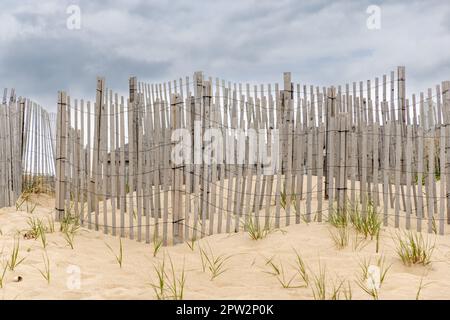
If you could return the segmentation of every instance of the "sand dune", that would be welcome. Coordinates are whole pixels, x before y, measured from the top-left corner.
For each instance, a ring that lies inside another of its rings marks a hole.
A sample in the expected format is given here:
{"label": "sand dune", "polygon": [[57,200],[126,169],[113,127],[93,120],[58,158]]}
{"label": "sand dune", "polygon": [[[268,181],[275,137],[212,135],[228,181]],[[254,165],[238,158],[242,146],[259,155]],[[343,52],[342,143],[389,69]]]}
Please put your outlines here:
{"label": "sand dune", "polygon": [[[384,256],[387,264],[392,264],[379,291],[379,299],[415,299],[422,277],[424,286],[420,294],[420,299],[448,299],[450,294],[450,236],[423,235],[437,242],[430,266],[404,266],[396,254],[393,238],[397,230],[383,227],[380,243],[380,253],[375,253],[375,241],[368,241],[360,244],[360,248],[355,249],[355,235],[351,233],[349,246],[341,250],[336,248],[329,234],[330,225],[326,223],[317,223],[293,225],[271,233],[264,239],[256,241],[250,239],[247,233],[223,234],[210,236],[196,242],[192,251],[186,243],[163,248],[153,258],[153,245],[126,239],[122,240],[124,256],[122,269],[107,244],[117,253],[119,249],[119,238],[82,228],[75,237],[73,251],[69,246],[56,226],[56,232],[47,234],[48,244],[46,250],[49,258],[51,278],[49,285],[39,271],[44,271],[44,250],[40,239],[24,239],[23,235],[29,228],[27,221],[29,217],[47,218],[51,216],[54,200],[47,196],[39,196],[34,199],[38,204],[33,213],[9,208],[0,209],[0,262],[6,263],[14,245],[14,238],[20,238],[19,258],[26,259],[12,271],[7,269],[0,294],[0,299],[156,299],[152,284],[157,280],[154,266],[164,259],[171,258],[179,275],[184,265],[186,280],[184,299],[313,299],[312,284],[308,287],[294,288],[283,288],[277,278],[269,273],[271,269],[266,263],[271,257],[278,266],[283,265],[285,279],[292,279],[291,287],[304,285],[294,268],[296,256],[294,249],[299,253],[307,265],[310,278],[319,273],[319,264],[326,269],[327,299],[331,294],[332,285],[344,279],[352,286],[352,299],[372,299],[354,282],[360,273],[359,263],[370,258],[374,264],[377,257]],[[211,251],[217,256],[224,255],[230,258],[225,263],[225,272],[213,280],[208,270],[203,273],[199,246]],[[76,286],[79,272],[80,286]],[[22,277],[22,281],[15,282],[18,276]]]}

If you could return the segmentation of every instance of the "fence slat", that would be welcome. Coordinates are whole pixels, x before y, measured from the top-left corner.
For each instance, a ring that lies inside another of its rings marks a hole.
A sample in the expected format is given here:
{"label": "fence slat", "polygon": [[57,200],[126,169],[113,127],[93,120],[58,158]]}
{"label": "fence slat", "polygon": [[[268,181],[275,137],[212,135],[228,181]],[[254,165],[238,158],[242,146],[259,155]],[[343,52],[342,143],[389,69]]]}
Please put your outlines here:
{"label": "fence slat", "polygon": [[[407,129],[406,156],[406,195],[407,199],[411,199],[411,171],[412,171],[411,167],[412,141],[411,142],[412,134],[412,127],[407,125],[406,129]],[[410,222],[412,210],[411,205],[411,201],[407,201],[406,206],[406,229],[410,230]]]}
{"label": "fence slat", "polygon": [[66,124],[65,126],[66,118],[66,105],[67,97],[65,92],[58,92],[58,109],[57,132],[57,142],[56,173],[56,180],[57,184],[56,189],[56,208],[57,214],[56,219],[60,222],[64,215],[65,201],[65,173],[66,151]]}

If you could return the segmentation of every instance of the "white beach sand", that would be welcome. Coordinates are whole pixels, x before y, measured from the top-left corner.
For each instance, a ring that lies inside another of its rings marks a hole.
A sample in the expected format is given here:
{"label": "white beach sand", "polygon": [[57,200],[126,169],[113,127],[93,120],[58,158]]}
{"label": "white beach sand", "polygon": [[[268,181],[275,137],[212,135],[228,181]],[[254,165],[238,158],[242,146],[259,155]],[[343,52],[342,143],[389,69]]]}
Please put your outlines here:
{"label": "white beach sand", "polygon": [[[360,273],[359,262],[371,257],[373,264],[380,255],[384,255],[387,264],[392,264],[379,291],[379,299],[415,299],[422,277],[424,286],[420,294],[420,299],[450,299],[450,237],[448,233],[443,236],[423,235],[436,243],[431,265],[425,267],[420,265],[410,267],[404,266],[396,253],[393,238],[397,231],[392,228],[383,228],[379,254],[375,253],[375,240],[367,242],[363,248],[354,249],[354,233],[350,237],[350,243],[347,248],[340,250],[335,247],[329,232],[332,227],[326,223],[316,223],[293,225],[272,233],[262,240],[251,240],[247,233],[222,234],[206,237],[196,242],[193,252],[186,243],[162,248],[153,258],[153,244],[147,244],[127,239],[122,239],[124,256],[122,269],[107,244],[117,253],[119,249],[119,238],[83,228],[75,236],[75,246],[73,250],[68,246],[56,223],[56,232],[47,234],[48,245],[46,249],[50,263],[51,280],[49,285],[39,271],[44,271],[44,250],[40,239],[24,239],[23,235],[29,228],[27,221],[28,217],[48,218],[51,214],[55,199],[44,195],[33,198],[38,205],[32,214],[7,207],[0,210],[0,263],[6,263],[10,256],[14,243],[14,238],[20,238],[19,258],[26,258],[13,272],[7,269],[0,295],[0,299],[156,299],[152,284],[157,282],[154,266],[166,256],[166,268],[169,255],[179,275],[184,265],[186,280],[184,299],[313,299],[312,284],[305,288],[283,288],[275,276],[269,274],[270,269],[265,262],[271,257],[278,265],[282,264],[286,280],[293,278],[292,287],[303,284],[294,268],[296,257],[294,249],[299,253],[307,265],[310,278],[319,271],[319,264],[326,268],[327,298],[331,294],[332,284],[345,279],[352,286],[352,299],[372,299],[355,282]],[[208,250],[208,245],[216,256],[223,255],[231,257],[225,262],[225,272],[211,281],[209,271],[203,272],[199,249],[199,245]],[[80,270],[80,288],[71,286],[78,276],[73,271]],[[14,281],[17,276],[23,277],[21,282]]]}

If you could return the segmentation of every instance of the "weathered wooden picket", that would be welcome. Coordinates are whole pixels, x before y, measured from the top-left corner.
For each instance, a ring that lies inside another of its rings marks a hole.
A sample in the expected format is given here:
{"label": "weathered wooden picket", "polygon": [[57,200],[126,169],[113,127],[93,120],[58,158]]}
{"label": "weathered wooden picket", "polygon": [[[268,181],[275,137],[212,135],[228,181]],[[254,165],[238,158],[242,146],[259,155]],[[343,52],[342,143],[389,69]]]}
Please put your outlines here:
{"label": "weathered wooden picket", "polygon": [[9,100],[7,91],[5,88],[2,103],[0,109],[0,207],[9,206],[13,205],[21,192],[21,183],[20,179],[22,170],[21,165],[21,145],[21,131],[22,133],[20,114],[20,110],[22,103],[17,104],[14,90],[11,90]]}
{"label": "weathered wooden picket", "polygon": [[55,114],[48,113],[45,109],[28,99],[16,97],[15,91],[11,90],[8,99],[8,92],[5,88],[0,109],[0,207],[13,206],[24,190],[50,192],[54,191],[55,161],[55,144],[56,140],[55,133]]}
{"label": "weathered wooden picket", "polygon": [[31,192],[36,192],[36,187],[41,192],[53,193],[55,184],[55,169],[56,147],[56,114],[48,112],[41,106],[27,99],[24,111],[23,148],[22,164],[23,172],[23,188]]}
{"label": "weathered wooden picket", "polygon": [[128,98],[107,90],[104,78],[98,78],[95,103],[71,99],[64,91],[58,94],[56,181],[56,201],[57,219],[69,213],[78,216],[82,225],[111,234],[147,242],[162,240],[165,245],[222,232],[235,232],[253,225],[274,228],[300,223],[326,220],[331,213],[354,210],[357,205],[364,215],[372,208],[378,211],[386,225],[422,231],[424,223],[428,232],[445,233],[445,225],[450,224],[450,152],[448,140],[450,136],[450,82],[445,82],[424,94],[407,99],[404,66],[372,82],[326,88],[294,84],[289,73],[284,73],[283,84],[250,86],[205,77],[202,72],[167,83],[147,84],[130,77]]}

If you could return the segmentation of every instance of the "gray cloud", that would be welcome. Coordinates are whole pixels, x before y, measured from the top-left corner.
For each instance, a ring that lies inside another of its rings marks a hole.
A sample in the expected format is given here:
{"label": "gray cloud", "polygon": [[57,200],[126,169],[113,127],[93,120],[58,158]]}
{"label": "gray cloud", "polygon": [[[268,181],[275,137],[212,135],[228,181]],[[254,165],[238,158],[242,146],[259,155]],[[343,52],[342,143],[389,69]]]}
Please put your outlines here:
{"label": "gray cloud", "polygon": [[[450,47],[450,6],[444,1],[325,1],[304,2],[287,0],[269,1],[202,1],[190,2],[175,0],[143,1],[139,0],[123,1],[114,0],[100,1],[20,1],[4,0],[3,10],[0,15],[0,86],[14,86],[20,94],[29,96],[54,109],[56,92],[62,88],[74,95],[92,99],[95,89],[95,76],[106,75],[108,87],[126,93],[128,76],[133,75],[148,81],[165,81],[190,75],[197,70],[232,81],[281,82],[282,71],[291,71],[295,81],[320,85],[340,84],[379,77],[400,65],[406,65],[409,91],[423,90],[449,78],[450,60],[448,54]],[[71,4],[79,5],[82,12],[82,29],[75,31],[66,30],[66,7]],[[366,29],[367,6],[371,4],[379,4],[382,10],[382,28],[378,32]]]}

